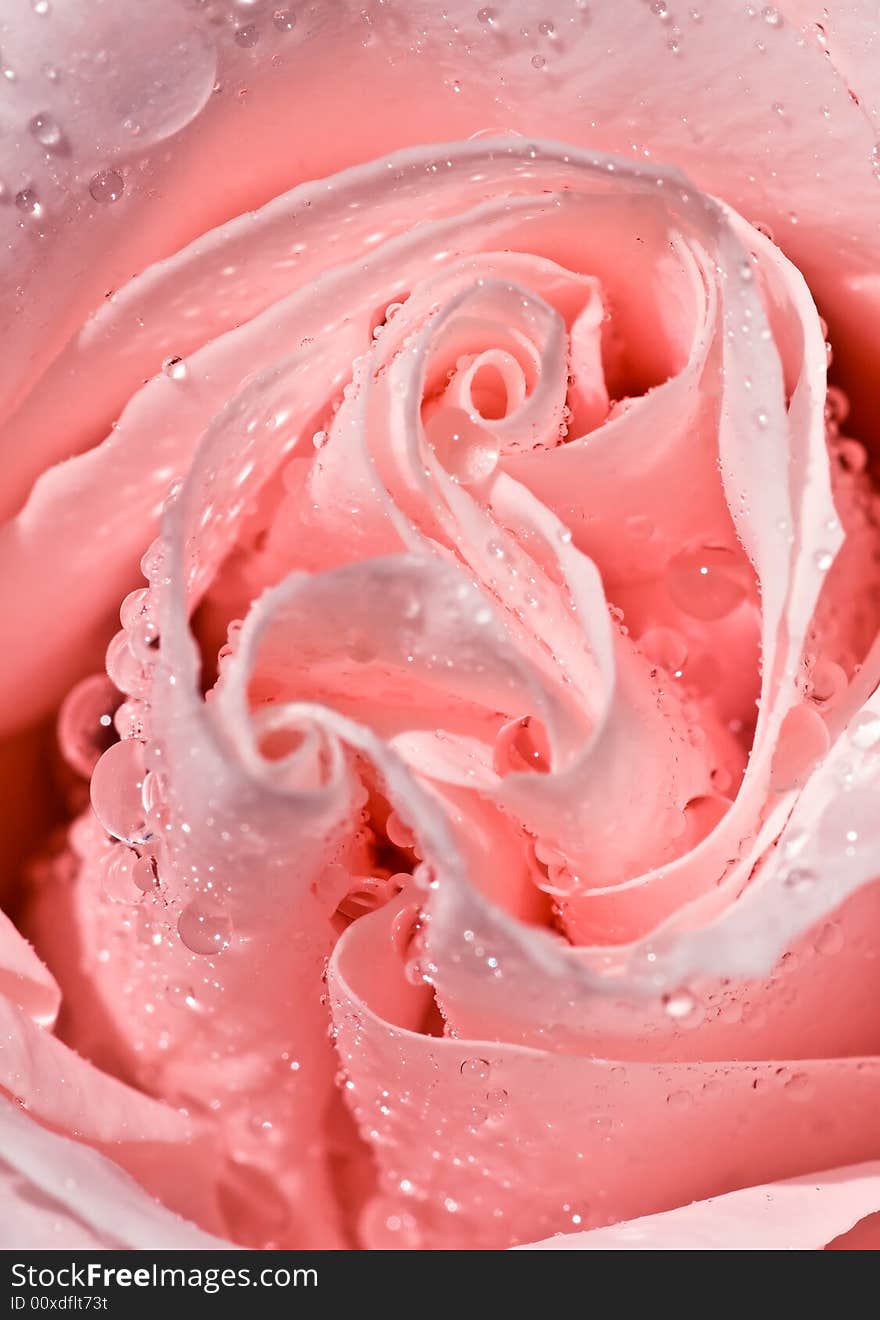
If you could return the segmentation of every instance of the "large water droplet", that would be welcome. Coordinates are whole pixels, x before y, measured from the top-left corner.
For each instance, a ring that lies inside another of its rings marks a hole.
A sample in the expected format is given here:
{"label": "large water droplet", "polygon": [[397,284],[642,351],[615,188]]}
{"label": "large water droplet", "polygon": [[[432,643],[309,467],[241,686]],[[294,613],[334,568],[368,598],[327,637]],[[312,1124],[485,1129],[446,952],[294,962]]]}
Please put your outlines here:
{"label": "large water droplet", "polygon": [[492,1067],[487,1059],[474,1057],[464,1060],[460,1066],[460,1072],[462,1076],[474,1081],[482,1082],[488,1079]]}
{"label": "large water droplet", "polygon": [[89,193],[95,202],[101,204],[108,204],[116,202],[123,194],[125,184],[123,176],[117,171],[112,169],[104,169],[94,174],[89,183]]}
{"label": "large water droplet", "polygon": [[674,603],[687,614],[706,621],[725,617],[740,605],[747,595],[749,582],[748,570],[741,557],[728,548],[720,546],[701,546],[683,550],[673,557],[667,568],[666,587]]}
{"label": "large water droplet", "polygon": [[43,209],[35,189],[31,185],[20,190],[15,194],[14,203],[18,210],[38,218],[42,213]]}
{"label": "large water droplet", "polygon": [[177,928],[182,942],[191,952],[201,955],[216,955],[222,953],[229,945],[232,932],[231,921],[226,914],[197,900],[190,903],[183,911],[178,919]]}
{"label": "large water droplet", "polygon": [[76,772],[86,778],[90,776],[103,753],[117,740],[113,717],[120,702],[120,694],[106,675],[100,674],[83,679],[69,694],[62,705],[58,722],[58,738],[61,750],[66,760]]}
{"label": "large water droplet", "polygon": [[131,878],[134,885],[144,893],[152,892],[159,884],[156,860],[151,856],[146,855],[140,857],[133,863],[131,871]]}
{"label": "large water droplet", "polygon": [[171,379],[177,381],[181,381],[185,379],[187,374],[187,369],[185,361],[180,356],[171,356],[163,360],[162,367],[163,373]]}
{"label": "large water droplet", "polygon": [[679,990],[664,996],[663,1001],[664,1010],[669,1017],[676,1021],[685,1019],[695,1012],[697,1005],[695,997],[688,990]]}
{"label": "large water droplet", "polygon": [[93,772],[90,787],[91,803],[97,817],[106,831],[117,839],[134,844],[143,841],[146,825],[142,799],[142,786],[145,773],[144,744],[131,738],[114,744],[102,755]]}
{"label": "large water droplet", "polygon": [[824,708],[829,707],[841,696],[848,686],[848,679],[846,673],[840,665],[835,662],[819,657],[812,667],[807,686],[807,694],[813,703]]}
{"label": "large water droplet", "polygon": [[441,408],[426,422],[425,433],[439,460],[451,477],[462,485],[468,485],[483,480],[491,474],[497,465],[500,449],[499,441],[484,427],[473,422],[464,410],[456,408]]}
{"label": "large water droplet", "polygon": [[60,150],[64,144],[63,133],[57,120],[46,112],[40,112],[32,117],[28,125],[28,130],[39,144],[50,150]]}
{"label": "large water droplet", "polygon": [[493,765],[496,772],[502,776],[516,772],[530,771],[547,774],[551,767],[551,751],[548,736],[541,722],[532,717],[510,720],[503,725],[496,736],[493,753]]}
{"label": "large water droplet", "polygon": [[236,28],[234,32],[234,39],[238,45],[247,48],[251,48],[258,44],[260,37],[260,33],[257,24],[253,23],[249,23]]}
{"label": "large water droplet", "polygon": [[111,901],[132,905],[138,900],[138,894],[133,882],[133,866],[137,859],[136,854],[127,847],[114,847],[107,860],[102,879],[103,892]]}

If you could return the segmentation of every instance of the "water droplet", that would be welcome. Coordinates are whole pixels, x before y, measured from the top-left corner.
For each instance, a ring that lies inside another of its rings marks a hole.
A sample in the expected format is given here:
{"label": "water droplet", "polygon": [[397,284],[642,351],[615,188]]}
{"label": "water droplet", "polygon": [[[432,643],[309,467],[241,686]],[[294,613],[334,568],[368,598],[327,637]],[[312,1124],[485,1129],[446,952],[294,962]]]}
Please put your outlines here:
{"label": "water droplet", "polygon": [[486,428],[474,423],[462,408],[441,408],[426,423],[425,433],[439,460],[452,478],[464,486],[486,479],[496,467],[500,452],[499,440]]}
{"label": "water droplet", "polygon": [[828,708],[847,689],[848,683],[846,672],[835,662],[819,657],[812,666],[807,686],[807,694],[814,704]]}
{"label": "water droplet", "polygon": [[317,430],[314,434],[312,438],[313,447],[317,450],[321,449],[326,443],[328,439],[328,433],[323,430]]}
{"label": "water droplet", "polygon": [[133,883],[133,866],[137,856],[127,847],[120,846],[114,848],[108,858],[102,876],[102,889],[105,896],[114,902],[133,905],[137,902],[138,896]]}
{"label": "water droplet", "polygon": [[667,1104],[674,1110],[681,1112],[686,1111],[692,1107],[693,1103],[693,1098],[689,1091],[679,1090],[669,1094],[667,1097]]}
{"label": "water droplet", "polygon": [[292,31],[296,24],[296,15],[292,10],[286,9],[279,9],[274,11],[272,19],[274,27],[278,30],[283,32]]}
{"label": "water droplet", "polygon": [[690,1016],[697,1007],[697,1002],[694,996],[687,990],[680,990],[663,996],[663,1007],[667,1015],[674,1020],[681,1020]]}
{"label": "water droplet", "polygon": [[854,746],[863,751],[873,751],[880,750],[880,713],[866,711],[859,714],[850,724],[848,728],[848,736],[850,741]]}
{"label": "water droplet", "polygon": [[45,112],[40,112],[32,117],[28,124],[28,130],[38,143],[48,149],[58,149],[64,145],[63,133],[59,124],[52,116]]}
{"label": "water droplet", "polygon": [[832,859],[839,858],[841,854],[851,857],[870,853],[876,846],[878,831],[878,796],[876,790],[868,787],[855,789],[842,794],[830,803],[821,817],[818,832],[818,842],[824,854]]}
{"label": "water droplet", "polygon": [[113,718],[120,701],[120,693],[105,674],[97,674],[84,679],[72,689],[62,705],[58,721],[58,740],[65,759],[77,773],[86,778],[90,777],[100,757],[117,739]]}
{"label": "water droplet", "polygon": [[787,1098],[800,1102],[808,1101],[812,1095],[812,1083],[807,1073],[795,1073],[784,1082],[783,1089]]}
{"label": "water droplet", "polygon": [[123,841],[134,844],[143,841],[146,825],[142,797],[142,789],[145,773],[144,744],[134,739],[127,739],[113,745],[102,755],[93,772],[90,787],[91,804],[100,823],[109,834]]}
{"label": "water droplet", "polygon": [[232,931],[231,922],[227,915],[215,909],[210,908],[197,900],[189,904],[180,915],[177,925],[178,933],[182,942],[191,952],[201,955],[216,955],[223,952],[229,945]]}
{"label": "water droplet", "polygon": [[39,16],[45,16],[49,14],[51,10],[50,0],[32,0],[32,6],[33,12]]}
{"label": "water droplet", "polygon": [[251,48],[258,44],[260,37],[259,27],[254,23],[250,23],[235,28],[234,39],[239,46],[246,48]]}
{"label": "water droplet", "polygon": [[529,716],[505,722],[496,736],[493,753],[493,766],[500,776],[516,772],[530,771],[540,773],[548,773],[551,767],[551,751],[548,736],[541,722]]}
{"label": "water droplet", "polygon": [[483,1058],[468,1058],[461,1063],[460,1068],[460,1072],[462,1076],[474,1081],[480,1082],[487,1080],[490,1074],[491,1068],[489,1061]]}
{"label": "water droplet", "polygon": [[842,929],[837,922],[828,922],[823,925],[815,939],[814,946],[817,953],[826,956],[832,956],[838,953],[843,949],[845,941]]}
{"label": "water droplet", "polygon": [[43,209],[37,195],[36,191],[31,185],[20,190],[15,194],[14,201],[15,206],[22,212],[38,217],[42,214]]}
{"label": "water droplet", "polygon": [[116,202],[123,194],[125,184],[123,177],[117,170],[107,169],[96,172],[89,181],[89,192],[93,200],[100,204],[108,204]]}
{"label": "water droplet", "polygon": [[671,675],[677,678],[682,676],[688,656],[687,644],[685,638],[674,630],[663,627],[655,627],[647,630],[638,640],[638,646],[649,661],[664,668]]}
{"label": "water droplet", "polygon": [[531,57],[531,64],[534,69],[539,70],[544,68],[547,62],[545,57],[537,54]]}
{"label": "water droplet", "polygon": [[829,570],[834,560],[834,556],[831,552],[821,549],[815,552],[814,558],[814,562],[818,570],[823,573]]}
{"label": "water droplet", "polygon": [[163,373],[171,379],[177,381],[181,381],[185,379],[187,374],[187,369],[185,361],[178,356],[170,356],[163,361],[162,366]]}
{"label": "water droplet", "polygon": [[133,864],[131,872],[131,879],[135,886],[143,892],[148,893],[158,887],[159,881],[155,858],[147,855],[138,858]]}
{"label": "water droplet", "polygon": [[687,614],[703,620],[711,620],[725,617],[740,605],[747,595],[749,578],[747,569],[740,556],[729,549],[719,546],[702,546],[680,551],[669,563],[666,575],[667,590],[674,603]]}
{"label": "water droplet", "polygon": [[812,889],[817,878],[814,872],[805,867],[796,867],[787,872],[783,878],[783,884],[786,889],[794,893],[805,893]]}
{"label": "water droplet", "polygon": [[399,1205],[387,1198],[375,1197],[368,1203],[361,1216],[360,1223],[360,1233],[365,1245],[375,1250],[402,1249],[408,1250],[419,1249],[424,1241],[414,1215],[400,1209]]}
{"label": "water droplet", "polygon": [[776,8],[771,6],[766,6],[762,11],[762,16],[766,24],[774,28],[779,28],[782,24],[782,16]]}

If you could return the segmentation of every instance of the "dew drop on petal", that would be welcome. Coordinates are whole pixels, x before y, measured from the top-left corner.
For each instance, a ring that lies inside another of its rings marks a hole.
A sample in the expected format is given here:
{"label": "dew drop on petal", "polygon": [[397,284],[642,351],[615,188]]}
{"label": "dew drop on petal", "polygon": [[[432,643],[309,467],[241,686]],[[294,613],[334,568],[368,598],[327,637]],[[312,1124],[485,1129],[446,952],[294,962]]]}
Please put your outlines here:
{"label": "dew drop on petal", "polygon": [[171,356],[163,360],[162,367],[163,373],[171,379],[177,381],[181,381],[185,379],[187,374],[187,369],[185,361],[178,356]]}
{"label": "dew drop on petal", "polygon": [[64,758],[77,773],[86,778],[91,775],[100,757],[117,739],[113,716],[120,703],[120,693],[105,674],[97,674],[84,679],[73,688],[62,705],[58,721],[58,740]]}
{"label": "dew drop on petal", "polygon": [[506,722],[496,736],[493,754],[493,765],[496,772],[502,776],[516,772],[528,772],[547,773],[551,767],[551,750],[547,734],[542,723],[531,716]]}
{"label": "dew drop on petal", "polygon": [[146,827],[142,798],[142,789],[145,772],[144,744],[134,739],[126,739],[115,744],[105,751],[96,765],[91,778],[90,793],[92,806],[101,824],[108,833],[125,842],[137,843],[143,839]]}
{"label": "dew drop on petal", "polygon": [[234,40],[240,46],[246,48],[251,48],[258,44],[260,37],[260,33],[257,24],[253,23],[249,23],[236,28],[234,32]]}
{"label": "dew drop on petal", "polygon": [[818,706],[825,708],[832,705],[848,687],[848,678],[842,667],[835,662],[819,657],[811,669],[807,687],[808,698]]}
{"label": "dew drop on petal", "polygon": [[159,883],[156,863],[153,857],[145,855],[137,859],[133,864],[131,877],[135,886],[143,892],[148,893],[157,888]]}
{"label": "dew drop on petal", "polygon": [[286,9],[278,9],[273,14],[272,20],[275,28],[280,31],[285,32],[293,30],[296,24],[296,15],[292,10]]}
{"label": "dew drop on petal", "polygon": [[137,891],[133,883],[133,866],[137,856],[127,847],[120,846],[114,848],[107,859],[102,878],[102,888],[105,896],[115,903],[136,904],[138,897]]}
{"label": "dew drop on petal", "polygon": [[880,713],[866,711],[859,714],[848,726],[848,736],[851,743],[861,751],[880,751]]}
{"label": "dew drop on petal", "polygon": [[663,1001],[664,1012],[673,1020],[682,1020],[688,1017],[695,1011],[697,1004],[695,997],[688,990],[679,990],[664,996]]}
{"label": "dew drop on petal", "polygon": [[14,203],[17,209],[25,213],[38,217],[42,214],[43,209],[35,189],[31,185],[20,190],[15,194]]}
{"label": "dew drop on petal", "polygon": [[845,942],[843,932],[839,924],[830,920],[824,924],[819,931],[814,941],[814,947],[817,953],[826,956],[831,956],[841,951]]}
{"label": "dew drop on petal", "polygon": [[645,630],[638,640],[638,646],[649,661],[666,669],[672,675],[679,678],[682,674],[688,657],[687,643],[682,635],[671,629],[660,626]]}
{"label": "dew drop on petal", "polygon": [[812,1083],[807,1073],[795,1073],[783,1083],[783,1088],[786,1098],[799,1102],[809,1101],[813,1093]]}
{"label": "dew drop on petal", "polygon": [[878,794],[874,788],[857,788],[841,794],[827,806],[820,819],[817,836],[820,849],[830,860],[838,859],[841,855],[852,857],[868,854],[877,849],[878,835]]}
{"label": "dew drop on petal", "polygon": [[201,955],[216,955],[223,952],[229,945],[232,931],[231,922],[227,915],[196,900],[187,905],[180,915],[177,925],[178,933],[182,942],[191,952]]}
{"label": "dew drop on petal", "polygon": [[64,138],[59,122],[46,112],[40,112],[32,117],[28,124],[28,130],[38,143],[48,149],[60,149],[64,144]]}
{"label": "dew drop on petal", "polygon": [[795,867],[784,874],[783,881],[784,887],[791,892],[798,894],[804,894],[811,890],[815,884],[817,877],[813,871],[805,867]]}
{"label": "dew drop on petal", "polygon": [[118,171],[111,169],[105,169],[95,173],[89,181],[89,193],[95,202],[101,204],[108,204],[116,202],[122,195],[125,187],[124,178]]}
{"label": "dew drop on petal", "polygon": [[693,1097],[688,1091],[682,1090],[678,1090],[667,1095],[667,1104],[673,1109],[679,1112],[683,1112],[689,1110],[693,1104]]}
{"label": "dew drop on petal", "polygon": [[490,1074],[491,1068],[489,1061],[483,1058],[474,1057],[466,1059],[460,1064],[460,1074],[470,1080],[481,1082],[487,1080]]}
{"label": "dew drop on petal", "polygon": [[666,576],[667,591],[675,604],[687,614],[706,621],[725,617],[740,605],[747,595],[749,580],[747,569],[739,556],[730,549],[720,546],[702,546],[683,550],[674,556],[668,566]]}

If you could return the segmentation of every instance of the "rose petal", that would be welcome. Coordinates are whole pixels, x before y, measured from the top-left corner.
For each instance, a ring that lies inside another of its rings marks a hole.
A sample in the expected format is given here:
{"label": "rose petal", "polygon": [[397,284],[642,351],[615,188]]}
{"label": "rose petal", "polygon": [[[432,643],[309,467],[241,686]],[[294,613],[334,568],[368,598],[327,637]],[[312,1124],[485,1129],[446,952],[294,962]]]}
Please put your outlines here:
{"label": "rose petal", "polygon": [[812,1250],[821,1249],[875,1209],[880,1195],[880,1164],[871,1163],[735,1192],[658,1215],[589,1232],[564,1234],[520,1249],[605,1250]]}

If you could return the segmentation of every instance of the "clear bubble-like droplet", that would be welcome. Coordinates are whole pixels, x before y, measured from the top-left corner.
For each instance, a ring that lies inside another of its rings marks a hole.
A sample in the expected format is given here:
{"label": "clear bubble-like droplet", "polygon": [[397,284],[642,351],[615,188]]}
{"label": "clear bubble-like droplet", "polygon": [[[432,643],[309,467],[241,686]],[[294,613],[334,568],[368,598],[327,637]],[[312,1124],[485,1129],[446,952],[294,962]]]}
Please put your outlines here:
{"label": "clear bubble-like droplet", "polygon": [[134,739],[127,739],[111,746],[101,757],[93,771],[90,788],[91,803],[97,817],[106,831],[116,838],[128,843],[138,843],[144,838],[146,827],[142,798],[142,788],[145,771],[144,744]]}
{"label": "clear bubble-like droplet", "polygon": [[229,945],[232,932],[231,921],[227,915],[198,901],[194,901],[185,908],[178,919],[177,928],[182,942],[191,952],[201,955],[216,955],[223,952]]}
{"label": "clear bubble-like droplet", "polygon": [[670,597],[681,610],[695,618],[707,621],[723,618],[739,606],[746,597],[749,583],[748,571],[741,557],[727,547],[706,545],[683,550],[673,557],[667,568],[666,585]]}
{"label": "clear bubble-like droplet", "polygon": [[64,144],[63,134],[59,123],[48,112],[39,112],[32,117],[28,124],[28,130],[38,143],[49,150],[59,150]]}
{"label": "clear bubble-like droplet", "polygon": [[460,1072],[462,1076],[474,1081],[484,1081],[488,1079],[492,1067],[487,1059],[474,1057],[465,1059],[460,1066]]}
{"label": "clear bubble-like droplet", "polygon": [[110,204],[116,202],[123,194],[125,185],[124,178],[118,171],[111,169],[106,169],[97,172],[93,175],[89,183],[89,193],[95,202],[101,204]]}

